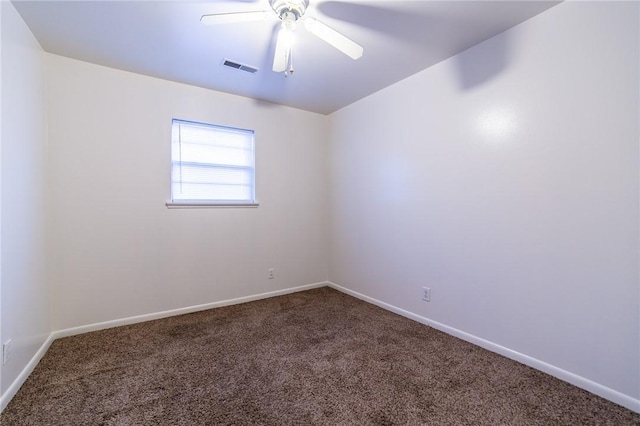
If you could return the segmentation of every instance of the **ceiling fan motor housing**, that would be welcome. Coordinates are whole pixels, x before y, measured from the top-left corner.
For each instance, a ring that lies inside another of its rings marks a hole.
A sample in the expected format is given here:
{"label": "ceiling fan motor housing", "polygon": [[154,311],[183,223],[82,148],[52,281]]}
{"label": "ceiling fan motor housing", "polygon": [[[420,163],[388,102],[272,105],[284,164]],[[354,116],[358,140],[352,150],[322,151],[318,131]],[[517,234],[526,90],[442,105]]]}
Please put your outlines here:
{"label": "ceiling fan motor housing", "polygon": [[295,19],[296,20],[303,16],[309,4],[309,0],[270,0],[270,4],[272,8],[277,15],[281,20],[288,16],[294,15]]}

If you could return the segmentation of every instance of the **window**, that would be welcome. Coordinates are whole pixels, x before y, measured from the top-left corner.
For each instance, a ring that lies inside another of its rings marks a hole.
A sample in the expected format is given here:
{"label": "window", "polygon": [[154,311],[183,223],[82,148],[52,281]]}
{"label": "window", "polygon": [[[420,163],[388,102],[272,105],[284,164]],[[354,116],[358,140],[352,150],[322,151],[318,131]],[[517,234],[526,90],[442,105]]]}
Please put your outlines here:
{"label": "window", "polygon": [[172,125],[172,154],[171,186],[172,202],[167,204],[176,206],[223,205],[257,205],[255,199],[255,168],[254,131],[173,119]]}

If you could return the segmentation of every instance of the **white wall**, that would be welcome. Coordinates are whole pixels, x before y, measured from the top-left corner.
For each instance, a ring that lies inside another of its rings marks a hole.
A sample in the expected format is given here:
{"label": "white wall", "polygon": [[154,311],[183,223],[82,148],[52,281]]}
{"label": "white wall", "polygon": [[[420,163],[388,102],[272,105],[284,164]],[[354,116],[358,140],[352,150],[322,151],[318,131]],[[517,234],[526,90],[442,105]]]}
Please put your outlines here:
{"label": "white wall", "polygon": [[45,222],[46,118],[43,67],[43,51],[10,2],[0,2],[1,14],[2,55],[1,130],[1,243],[1,294],[0,333],[2,342],[11,339],[13,343],[13,355],[9,362],[1,368],[0,392],[2,396],[35,355],[50,334],[49,293],[45,276]]}
{"label": "white wall", "polygon": [[[639,45],[638,20],[640,3],[567,2],[452,58],[332,114],[329,156],[330,196],[330,281],[362,294],[528,356],[622,394],[640,407],[640,356],[638,242]],[[432,302],[420,301],[424,284],[432,288]]]}
{"label": "white wall", "polygon": [[[325,281],[327,277],[327,196],[326,159],[327,117],[311,113],[143,76],[46,54],[47,70],[50,156],[49,161],[51,264],[54,329],[62,329],[219,301]],[[164,203],[170,198],[170,129],[172,117],[255,130],[258,208],[167,209]],[[267,280],[267,268],[275,268],[275,279]]]}
{"label": "white wall", "polygon": [[[3,395],[49,334],[49,294],[44,276],[44,210],[48,209],[49,271],[52,287],[53,329],[61,329],[294,287],[328,279],[340,285],[571,372],[638,400],[640,393],[638,242],[638,3],[564,3],[511,30],[328,117],[146,77],[45,54],[48,102],[43,99],[42,51],[9,2],[2,2],[2,90],[1,189],[2,221],[1,340],[14,339],[14,360],[1,370]],[[256,129],[259,209],[168,209],[163,205],[169,196],[170,120],[174,117]],[[432,287],[432,303],[420,302],[422,284]],[[45,110],[48,114],[49,158],[45,162],[47,134]],[[268,267],[276,268],[276,280],[266,278]],[[44,207],[45,181],[50,205]]]}

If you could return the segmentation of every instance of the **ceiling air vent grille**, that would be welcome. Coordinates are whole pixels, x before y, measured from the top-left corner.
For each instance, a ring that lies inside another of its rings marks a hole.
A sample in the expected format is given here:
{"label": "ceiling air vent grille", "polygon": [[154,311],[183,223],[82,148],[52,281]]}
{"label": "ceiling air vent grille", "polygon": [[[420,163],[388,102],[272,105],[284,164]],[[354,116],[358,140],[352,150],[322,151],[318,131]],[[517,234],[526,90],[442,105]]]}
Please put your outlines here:
{"label": "ceiling air vent grille", "polygon": [[228,59],[224,59],[222,63],[223,66],[226,66],[235,69],[247,72],[253,74],[257,72],[258,68],[232,61]]}

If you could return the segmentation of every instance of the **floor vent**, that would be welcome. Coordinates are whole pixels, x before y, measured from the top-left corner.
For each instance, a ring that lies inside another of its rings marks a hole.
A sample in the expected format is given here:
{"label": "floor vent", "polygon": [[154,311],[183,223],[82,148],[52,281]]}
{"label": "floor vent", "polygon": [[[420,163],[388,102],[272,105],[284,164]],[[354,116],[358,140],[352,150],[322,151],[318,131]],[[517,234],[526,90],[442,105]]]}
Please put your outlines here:
{"label": "floor vent", "polygon": [[223,66],[225,66],[243,71],[250,73],[256,73],[258,70],[258,68],[247,65],[232,61],[228,59],[224,59],[222,63]]}

